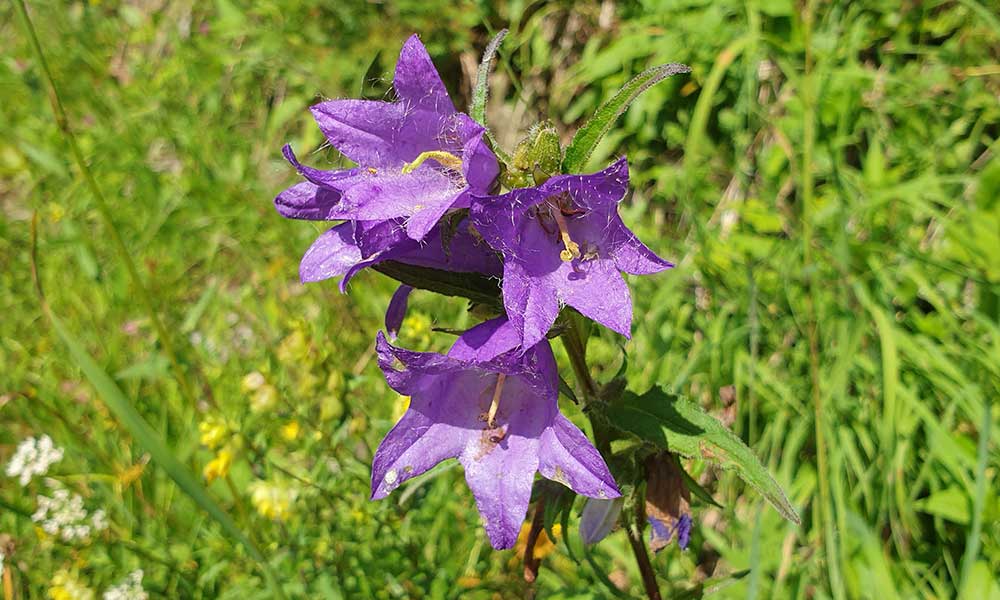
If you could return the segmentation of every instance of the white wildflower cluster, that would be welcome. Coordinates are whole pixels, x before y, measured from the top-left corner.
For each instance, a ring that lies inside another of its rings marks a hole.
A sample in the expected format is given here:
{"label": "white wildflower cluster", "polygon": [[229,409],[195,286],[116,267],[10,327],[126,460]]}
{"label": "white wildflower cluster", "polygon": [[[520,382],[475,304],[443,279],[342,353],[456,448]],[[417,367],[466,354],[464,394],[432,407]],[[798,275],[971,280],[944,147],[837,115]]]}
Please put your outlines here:
{"label": "white wildflower cluster", "polygon": [[142,569],[137,569],[131,573],[118,585],[110,588],[103,593],[102,600],[148,600],[148,593],[143,589],[142,584],[144,573]]}
{"label": "white wildflower cluster", "polygon": [[37,498],[37,509],[31,518],[34,522],[39,523],[41,527],[47,534],[60,537],[63,541],[70,542],[87,539],[93,533],[101,532],[108,527],[108,522],[105,512],[99,509],[90,514],[84,507],[84,501],[81,496],[61,487],[56,483],[50,481],[49,485],[53,488],[52,497],[40,495]]}
{"label": "white wildflower cluster", "polygon": [[8,477],[17,477],[21,486],[26,486],[33,477],[46,474],[51,465],[63,459],[64,450],[55,446],[51,438],[47,434],[37,438],[27,438],[19,444],[13,456],[7,464],[5,471]]}

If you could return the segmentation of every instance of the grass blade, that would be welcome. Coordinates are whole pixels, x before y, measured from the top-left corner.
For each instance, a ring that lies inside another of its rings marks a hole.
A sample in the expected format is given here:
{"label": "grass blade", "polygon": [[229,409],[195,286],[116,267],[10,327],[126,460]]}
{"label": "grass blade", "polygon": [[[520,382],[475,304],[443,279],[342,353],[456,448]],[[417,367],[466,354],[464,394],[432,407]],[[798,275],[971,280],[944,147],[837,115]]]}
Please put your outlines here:
{"label": "grass blade", "polygon": [[638,96],[655,84],[673,75],[690,72],[690,67],[676,63],[669,63],[648,69],[635,77],[619,90],[610,100],[599,107],[595,113],[576,133],[566,150],[562,170],[567,173],[576,173],[580,171],[600,141],[618,118]]}
{"label": "grass blade", "polygon": [[152,458],[189,497],[215,520],[229,536],[244,546],[250,555],[263,569],[265,576],[277,597],[282,597],[277,580],[268,567],[262,554],[231,518],[211,497],[208,491],[192,473],[174,455],[153,429],[131,404],[114,381],[94,360],[58,318],[50,311],[46,311],[54,330],[66,346],[70,354],[110,410],[136,441],[148,451]]}
{"label": "grass blade", "polygon": [[982,531],[984,507],[986,496],[987,477],[986,470],[989,457],[989,446],[991,419],[991,403],[984,397],[983,408],[983,417],[980,427],[977,451],[978,458],[977,463],[976,482],[971,529],[966,541],[966,545],[961,564],[961,578],[957,589],[964,590],[972,574],[973,567],[978,557]]}
{"label": "grass blade", "polygon": [[50,308],[43,291],[38,271],[37,252],[37,212],[32,220],[30,256],[31,273],[42,309],[60,340],[64,343],[70,355],[94,388],[109,410],[132,436],[150,455],[155,463],[160,466],[185,494],[214,519],[230,537],[243,546],[261,569],[273,596],[277,598],[285,598],[276,577],[255,545],[239,528],[231,518],[212,498],[208,491],[197,478],[174,454],[156,432],[135,408],[117,384],[93,358]]}

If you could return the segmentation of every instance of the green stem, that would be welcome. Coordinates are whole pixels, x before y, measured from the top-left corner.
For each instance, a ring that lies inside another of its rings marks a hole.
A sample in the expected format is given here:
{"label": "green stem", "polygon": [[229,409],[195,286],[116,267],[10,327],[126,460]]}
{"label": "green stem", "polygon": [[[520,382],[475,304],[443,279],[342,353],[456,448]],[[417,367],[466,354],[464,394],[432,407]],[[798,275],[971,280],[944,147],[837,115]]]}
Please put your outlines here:
{"label": "green stem", "polygon": [[195,406],[195,398],[187,378],[164,326],[156,311],[150,294],[143,282],[130,253],[121,236],[114,222],[110,208],[92,172],[85,161],[75,136],[71,128],[56,85],[46,60],[35,29],[28,14],[24,0],[14,0],[13,4],[19,15],[33,51],[38,62],[47,85],[48,96],[58,127],[67,140],[73,159],[93,197],[120,260],[125,266],[133,286],[152,323],[164,352],[167,356],[183,396],[190,406]]}
{"label": "green stem", "polygon": [[816,445],[819,497],[815,507],[818,535],[825,546],[829,580],[834,598],[839,600],[845,597],[839,569],[837,544],[831,513],[832,505],[829,478],[825,416],[820,377],[818,318],[812,292],[815,284],[812,269],[813,224],[811,214],[814,207],[814,184],[813,161],[816,133],[816,102],[813,72],[812,32],[815,12],[815,0],[807,0],[802,17],[805,47],[804,74],[802,81],[802,94],[804,109],[801,190],[803,199],[800,218],[802,227],[803,259],[806,288],[807,332],[810,358],[809,365]]}
{"label": "green stem", "polygon": [[578,322],[576,316],[567,312],[566,329],[560,338],[567,352],[575,376],[579,384],[583,389],[584,407],[597,397],[597,386],[586,363],[586,346],[579,329]]}
{"label": "green stem", "polygon": [[[598,387],[586,362],[586,344],[580,331],[578,315],[566,312],[566,328],[560,337],[565,348],[578,383],[583,390],[582,399],[585,410],[591,403],[599,400]],[[628,517],[631,511],[622,511],[621,524],[628,533],[629,542],[637,563],[647,597],[651,600],[660,600],[661,596],[649,556],[642,538],[638,515],[635,523],[630,523]],[[601,454],[606,457],[610,457],[610,432],[588,412],[588,416],[595,438],[595,444]]]}

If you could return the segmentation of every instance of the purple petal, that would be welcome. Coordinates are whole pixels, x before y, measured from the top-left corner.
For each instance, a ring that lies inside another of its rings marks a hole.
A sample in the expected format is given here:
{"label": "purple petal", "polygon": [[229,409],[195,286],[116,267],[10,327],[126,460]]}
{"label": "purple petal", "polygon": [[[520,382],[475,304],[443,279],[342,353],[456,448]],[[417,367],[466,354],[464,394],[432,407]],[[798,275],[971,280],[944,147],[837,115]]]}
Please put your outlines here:
{"label": "purple petal", "polygon": [[586,501],[581,515],[580,526],[580,534],[584,543],[588,545],[594,544],[605,538],[612,530],[617,522],[624,503],[621,497],[613,499],[605,499],[591,498]]}
{"label": "purple petal", "polygon": [[467,484],[472,491],[492,546],[496,549],[507,549],[514,546],[529,505],[535,469],[538,461],[535,452],[538,440],[522,439],[508,441],[504,452],[493,451],[478,461],[464,461]]}
{"label": "purple petal", "polygon": [[[541,229],[535,220],[526,217],[524,212],[546,199],[546,195],[539,188],[519,188],[499,196],[474,196],[470,211],[470,217],[477,230],[492,247],[508,256],[519,257],[523,247],[532,248],[531,244],[541,235],[537,230]],[[525,234],[534,235],[527,242],[522,239]]]}
{"label": "purple petal", "polygon": [[418,241],[422,240],[448,210],[454,206],[461,193],[443,193],[436,196],[427,195],[427,204],[413,214],[406,222],[406,232],[410,238]]}
{"label": "purple petal", "polygon": [[318,186],[329,188],[341,192],[357,182],[359,176],[363,175],[362,170],[355,168],[326,171],[306,166],[299,162],[290,145],[286,144],[283,148],[282,152],[287,161],[295,167],[300,174],[310,182]]}
{"label": "purple petal", "polygon": [[598,259],[568,263],[550,276],[555,282],[561,300],[578,310],[583,315],[625,336],[630,337],[632,310],[630,290],[612,260]]}
{"label": "purple petal", "polygon": [[399,286],[391,298],[385,316],[385,327],[390,339],[395,340],[400,329],[406,313],[409,295],[413,291],[412,287],[404,284]]}
{"label": "purple petal", "polygon": [[470,189],[475,193],[484,194],[489,193],[495,180],[499,173],[499,167],[496,157],[485,140],[485,129],[468,140],[463,149],[463,173]]}
{"label": "purple petal", "polygon": [[347,189],[337,211],[338,218],[367,221],[391,219],[399,217],[409,217],[426,208],[449,208],[459,193],[452,180],[444,173],[428,166],[422,166],[412,173],[404,174],[398,172],[375,175]]}
{"label": "purple petal", "polygon": [[557,414],[551,427],[544,432],[541,439],[539,471],[546,478],[559,482],[581,495],[597,498],[614,498],[621,495],[619,490],[602,456],[581,431],[561,414]]}
{"label": "purple petal", "polygon": [[301,182],[281,192],[275,199],[274,203],[277,210],[281,215],[287,218],[313,220],[331,220],[330,213],[341,198],[341,194],[328,188],[320,187],[310,182]]}
{"label": "purple petal", "polygon": [[380,169],[387,168],[396,169],[413,160],[423,151],[440,147],[439,138],[443,129],[448,126],[449,118],[423,109],[414,109],[403,103],[392,103],[364,100],[331,100],[311,107],[315,120],[332,145],[343,154],[363,167]]}
{"label": "purple petal", "polygon": [[662,549],[672,536],[673,531],[666,523],[652,516],[647,516],[647,522],[651,525],[650,534],[650,545],[654,547],[654,552],[657,548]]}
{"label": "purple petal", "polygon": [[451,357],[470,362],[486,362],[519,346],[520,342],[520,337],[509,320],[505,317],[499,317],[484,322],[464,332],[456,341],[448,353]]}
{"label": "purple petal", "polygon": [[467,430],[440,422],[437,417],[410,408],[381,442],[373,458],[371,482],[371,500],[382,499],[403,482],[425,472],[443,460],[457,457],[466,445]]}
{"label": "purple petal", "polygon": [[636,237],[634,233],[624,226],[620,219],[615,215],[617,222],[609,225],[609,240],[610,254],[619,270],[635,275],[653,274],[673,267],[673,263],[660,258]]}
{"label": "purple petal", "polygon": [[412,35],[402,48],[396,67],[393,85],[399,99],[421,108],[444,114],[455,113],[455,108],[441,79],[426,49],[420,41],[418,35]]}
{"label": "purple petal", "polygon": [[[514,545],[529,504],[534,476],[538,466],[539,437],[556,408],[554,400],[550,403],[535,396],[528,385],[519,377],[508,377],[503,390],[497,420],[502,429],[502,438],[495,442],[496,430],[481,431],[480,436],[467,446],[459,458],[465,469],[466,480],[473,493],[487,533],[494,548],[505,549]],[[491,389],[487,387],[480,400],[482,408],[488,406]]]}
{"label": "purple petal", "polygon": [[518,261],[507,261],[504,266],[503,293],[504,306],[508,317],[521,338],[523,348],[529,348],[544,339],[549,329],[554,324],[559,312],[559,304],[557,290],[547,279],[532,276]]}
{"label": "purple petal", "polygon": [[692,522],[690,515],[684,513],[680,518],[676,527],[677,533],[677,543],[681,550],[685,550],[689,545]]}
{"label": "purple petal", "polygon": [[360,252],[353,242],[353,228],[351,223],[343,223],[330,229],[319,237],[306,252],[300,264],[300,278],[302,282],[313,282],[345,274],[352,267],[362,260]]}
{"label": "purple petal", "polygon": [[427,376],[441,375],[460,371],[467,368],[466,363],[435,353],[415,352],[394,346],[387,341],[385,335],[379,330],[376,339],[376,350],[379,364],[389,385],[400,394],[413,396],[429,384]]}
{"label": "purple petal", "polygon": [[613,208],[626,194],[628,190],[628,165],[627,158],[623,157],[605,169],[596,173],[584,175],[556,175],[545,182],[541,187],[546,196],[562,192],[568,192],[574,203],[579,206],[588,210],[598,210],[604,208]]}
{"label": "purple petal", "polygon": [[379,221],[355,221],[354,239],[360,250],[363,257],[368,258],[378,253],[394,247],[408,239],[402,220],[396,219]]}

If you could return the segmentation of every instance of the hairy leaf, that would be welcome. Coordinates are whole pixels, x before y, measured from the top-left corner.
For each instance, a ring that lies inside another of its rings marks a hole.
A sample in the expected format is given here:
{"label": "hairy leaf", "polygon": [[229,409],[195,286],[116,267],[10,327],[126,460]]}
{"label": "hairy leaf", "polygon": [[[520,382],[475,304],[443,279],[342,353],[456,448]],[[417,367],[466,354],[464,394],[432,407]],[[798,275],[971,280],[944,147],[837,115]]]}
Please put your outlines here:
{"label": "hairy leaf", "polygon": [[470,116],[476,121],[485,126],[486,122],[486,107],[488,96],[488,80],[493,59],[500,45],[507,34],[508,29],[501,29],[486,47],[478,70],[476,83],[470,108]]}
{"label": "hairy leaf", "polygon": [[735,472],[746,482],[763,495],[782,516],[798,525],[800,518],[779,485],[747,446],[718,420],[705,412],[695,403],[668,393],[657,387],[640,396],[627,392],[621,400],[606,407],[606,414],[613,425],[646,441],[681,455],[699,458]]}
{"label": "hairy leaf", "polygon": [[667,63],[644,71],[631,80],[624,86],[607,102],[599,107],[595,113],[576,133],[566,150],[562,170],[566,173],[576,173],[580,171],[600,141],[618,118],[638,96],[653,85],[672,75],[690,72],[690,67],[676,63]]}
{"label": "hairy leaf", "polygon": [[386,261],[374,265],[372,268],[402,283],[415,288],[427,290],[445,295],[461,297],[501,310],[500,289],[496,281],[483,275],[445,271],[431,268],[410,265],[393,261]]}

